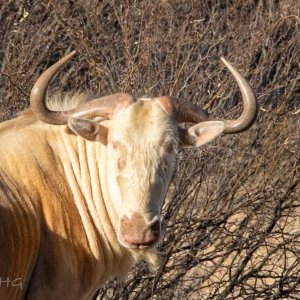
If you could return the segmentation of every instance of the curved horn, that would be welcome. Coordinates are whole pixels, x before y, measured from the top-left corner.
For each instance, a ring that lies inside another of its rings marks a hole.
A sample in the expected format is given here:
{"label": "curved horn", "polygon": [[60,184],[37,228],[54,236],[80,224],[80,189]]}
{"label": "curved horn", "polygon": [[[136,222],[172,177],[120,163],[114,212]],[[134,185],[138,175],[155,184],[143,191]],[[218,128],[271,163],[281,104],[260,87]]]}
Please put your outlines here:
{"label": "curved horn", "polygon": [[187,122],[198,123],[206,121],[209,119],[209,113],[201,108],[197,105],[192,103],[186,102],[180,102],[178,98],[174,98],[172,97],[173,114],[177,122]]}
{"label": "curved horn", "polygon": [[74,51],[61,59],[45,71],[43,72],[34,85],[31,92],[30,101],[32,110],[38,119],[49,124],[61,125],[67,124],[70,117],[75,118],[89,118],[100,117],[109,118],[119,110],[134,102],[133,96],[123,93],[116,94],[94,99],[86,103],[84,103],[75,109],[67,111],[52,111],[47,108],[45,101],[45,97],[48,86],[55,74],[65,66],[73,57],[77,53]]}
{"label": "curved horn", "polygon": [[[230,134],[237,133],[244,131],[250,127],[254,122],[257,116],[258,110],[258,104],[254,93],[252,89],[246,80],[225,58],[221,57],[222,61],[229,70],[234,77],[237,82],[239,87],[242,94],[243,107],[243,111],[241,115],[238,119],[234,120],[222,120],[225,125],[224,129],[224,133]],[[178,122],[189,122],[198,123],[209,120],[212,120],[207,112],[196,105],[191,103],[184,102],[180,103],[178,99],[172,98],[172,101],[174,109],[174,116]]]}
{"label": "curved horn", "polygon": [[171,115],[175,118],[177,122],[188,122],[199,123],[208,120],[209,116],[209,115],[205,110],[201,109],[198,105],[187,102],[182,102],[177,98],[176,98],[169,96],[159,96],[161,97],[154,98],[152,99],[156,99],[167,114]]}
{"label": "curved horn", "polygon": [[31,91],[30,100],[31,108],[34,113],[38,119],[44,122],[56,125],[61,125],[66,124],[68,120],[69,114],[68,112],[57,112],[49,110],[46,105],[45,101],[45,97],[48,86],[53,78],[59,70],[63,68],[73,57],[77,53],[74,51],[62,58],[57,62],[45,71],[42,74],[38,79],[34,85]]}
{"label": "curved horn", "polygon": [[258,110],[258,103],[255,94],[246,79],[228,62],[225,58],[221,57],[222,61],[231,73],[235,79],[239,87],[242,94],[243,108],[242,114],[238,119],[234,120],[224,120],[225,125],[224,132],[228,134],[239,133],[248,129],[254,122],[257,116]]}

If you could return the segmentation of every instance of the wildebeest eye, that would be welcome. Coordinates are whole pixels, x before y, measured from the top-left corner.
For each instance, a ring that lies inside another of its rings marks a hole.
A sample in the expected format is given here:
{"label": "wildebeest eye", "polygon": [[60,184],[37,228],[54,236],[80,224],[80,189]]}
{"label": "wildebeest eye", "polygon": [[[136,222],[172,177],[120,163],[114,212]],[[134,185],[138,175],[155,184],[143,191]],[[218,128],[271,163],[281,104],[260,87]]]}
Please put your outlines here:
{"label": "wildebeest eye", "polygon": [[167,144],[165,150],[166,148],[166,152],[171,153],[174,151],[174,144],[173,143],[169,143]]}
{"label": "wildebeest eye", "polygon": [[114,156],[117,161],[117,167],[119,170],[120,171],[125,168],[126,162],[126,146],[122,143],[118,141],[112,141],[111,143],[114,154]]}
{"label": "wildebeest eye", "polygon": [[120,143],[118,142],[114,142],[116,141],[112,142],[112,146],[114,150],[116,150],[120,147]]}
{"label": "wildebeest eye", "polygon": [[118,166],[119,170],[121,170],[125,167],[126,163],[126,159],[123,157],[122,157],[118,159]]}

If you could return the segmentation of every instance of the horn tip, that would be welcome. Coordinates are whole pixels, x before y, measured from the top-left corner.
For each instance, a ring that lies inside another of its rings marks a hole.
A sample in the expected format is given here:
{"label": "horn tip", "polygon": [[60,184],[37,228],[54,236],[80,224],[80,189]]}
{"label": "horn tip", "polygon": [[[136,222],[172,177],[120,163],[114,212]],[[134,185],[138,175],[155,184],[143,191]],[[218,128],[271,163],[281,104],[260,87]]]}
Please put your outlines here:
{"label": "horn tip", "polygon": [[230,64],[229,63],[222,55],[220,58],[222,62],[226,65],[226,64]]}
{"label": "horn tip", "polygon": [[66,55],[61,59],[66,62],[70,60],[74,57],[77,52],[76,50],[75,50],[71,52]]}
{"label": "horn tip", "polygon": [[71,58],[76,55],[77,51],[75,50],[74,50],[68,54],[68,57]]}

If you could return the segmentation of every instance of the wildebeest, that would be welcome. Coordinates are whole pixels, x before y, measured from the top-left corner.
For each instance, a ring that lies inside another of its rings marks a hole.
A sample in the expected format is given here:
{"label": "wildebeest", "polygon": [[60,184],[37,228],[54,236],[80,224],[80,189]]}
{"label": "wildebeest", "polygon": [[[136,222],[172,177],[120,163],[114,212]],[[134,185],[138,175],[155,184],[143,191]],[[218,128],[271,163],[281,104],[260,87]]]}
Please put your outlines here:
{"label": "wildebeest", "polygon": [[[156,98],[135,100],[132,96],[123,93],[107,96],[86,101],[85,96],[78,94],[60,101],[59,97],[46,97],[47,88],[54,75],[75,55],[73,51],[45,71],[36,82],[30,96],[31,108],[14,119],[4,122],[0,126],[1,159],[0,172],[0,236],[1,240],[0,257],[0,299],[91,299],[99,288],[111,277],[120,277],[127,273],[135,261],[145,259],[154,265],[158,263],[155,248],[161,236],[161,210],[171,177],[176,151],[179,147],[203,145],[223,133],[237,133],[245,130],[253,124],[257,114],[257,103],[254,93],[244,78],[224,58],[223,61],[235,78],[241,90],[243,101],[243,112],[237,120],[210,120],[208,114],[196,105],[166,96]],[[182,122],[191,122],[196,124],[186,129],[178,125]]]}

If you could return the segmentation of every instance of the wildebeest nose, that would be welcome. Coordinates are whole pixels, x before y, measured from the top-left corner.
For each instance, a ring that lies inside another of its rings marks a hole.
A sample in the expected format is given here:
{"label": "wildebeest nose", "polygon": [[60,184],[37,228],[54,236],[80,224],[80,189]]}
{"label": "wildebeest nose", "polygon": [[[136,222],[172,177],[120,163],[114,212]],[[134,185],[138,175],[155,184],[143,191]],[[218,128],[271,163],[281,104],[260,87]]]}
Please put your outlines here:
{"label": "wildebeest nose", "polygon": [[147,224],[144,220],[142,216],[135,213],[131,218],[132,219],[124,218],[121,221],[121,226],[120,230],[123,239],[126,243],[137,246],[149,246],[153,244],[158,241],[160,234],[160,221],[156,220]]}

